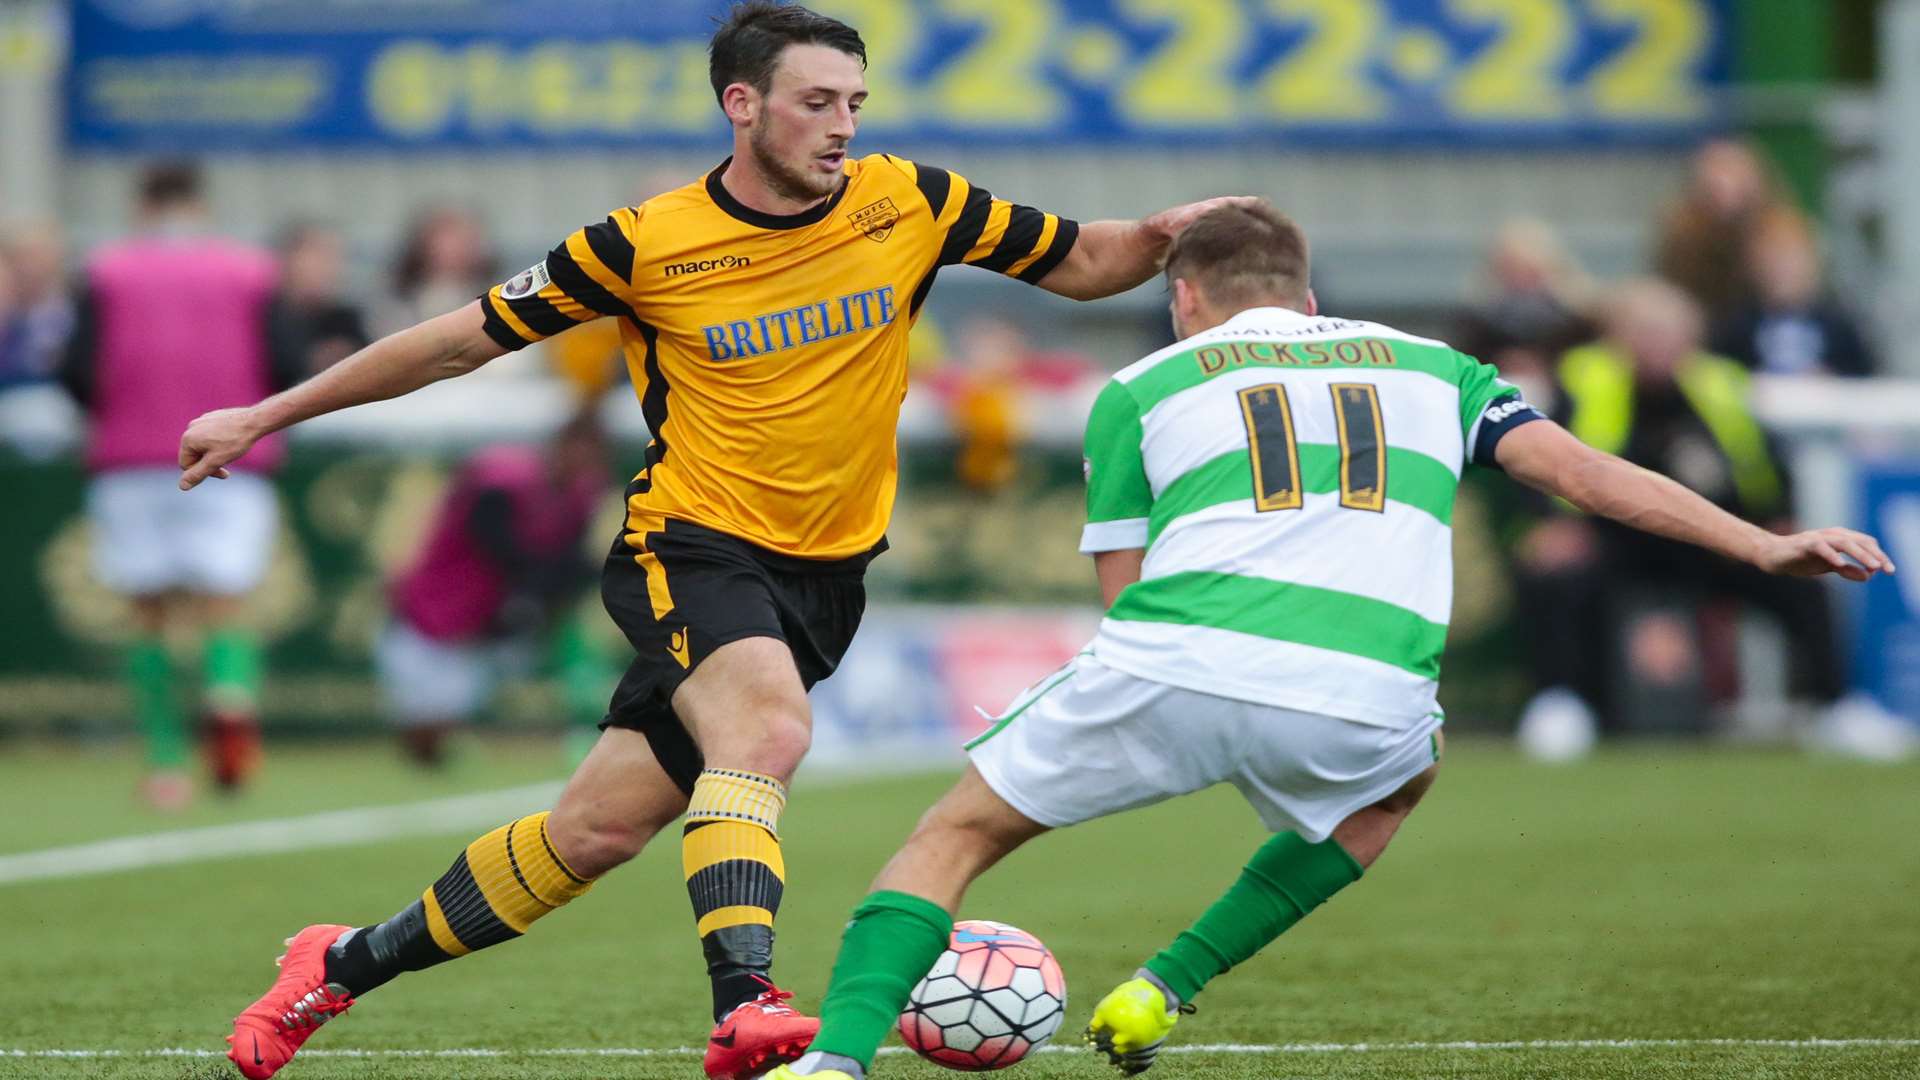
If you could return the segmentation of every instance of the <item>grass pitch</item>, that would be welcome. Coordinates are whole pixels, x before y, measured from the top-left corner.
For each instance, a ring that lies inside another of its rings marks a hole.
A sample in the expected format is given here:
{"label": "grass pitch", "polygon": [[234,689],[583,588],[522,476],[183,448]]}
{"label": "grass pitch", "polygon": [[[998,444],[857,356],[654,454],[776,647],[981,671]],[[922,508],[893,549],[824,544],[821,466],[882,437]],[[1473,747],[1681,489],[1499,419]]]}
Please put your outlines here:
{"label": "grass pitch", "polygon": [[[1369,875],[1249,964],[1211,986],[1174,1037],[1179,1044],[1297,1044],[1281,1050],[1188,1052],[1163,1058],[1151,1077],[1920,1077],[1920,769],[1878,767],[1771,752],[1646,744],[1563,769],[1529,765],[1498,744],[1458,741],[1432,796]],[[269,984],[280,940],[309,921],[365,922],[388,915],[436,878],[473,831],[0,886],[0,1077],[234,1077],[218,1053],[230,1017]],[[695,1077],[707,1027],[706,992],[674,843],[662,843],[519,941],[395,982],[322,1031],[283,1076],[291,1080],[346,1078]],[[1043,838],[980,883],[962,914],[1006,920],[1035,931],[1057,951],[1070,980],[1068,1043],[1096,998],[1181,927],[1230,881],[1263,833],[1230,789]],[[560,777],[559,751],[542,742],[478,746],[449,773],[425,778],[401,768],[383,746],[278,751],[257,790],[165,820],[141,812],[129,796],[137,773],[131,756],[10,746],[0,758],[1,855],[149,831],[424,799]],[[791,880],[781,919],[779,976],[806,1007],[817,1007],[842,922],[877,867],[947,780],[937,775],[840,784],[800,782],[783,827]],[[1026,1079],[1109,1076],[1089,1053],[1061,1051],[1015,1067]],[[903,1054],[881,1059],[880,1078],[949,1075]],[[41,1057],[74,1050],[119,1056]],[[480,1049],[489,1056],[421,1054]]]}

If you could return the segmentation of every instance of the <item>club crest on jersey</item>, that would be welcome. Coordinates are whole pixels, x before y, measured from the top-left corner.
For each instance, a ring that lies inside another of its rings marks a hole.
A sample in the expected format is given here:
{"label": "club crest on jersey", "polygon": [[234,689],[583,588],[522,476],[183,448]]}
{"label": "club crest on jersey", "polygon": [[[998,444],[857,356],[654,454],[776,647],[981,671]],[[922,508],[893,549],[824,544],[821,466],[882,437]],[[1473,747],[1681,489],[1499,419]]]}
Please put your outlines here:
{"label": "club crest on jersey", "polygon": [[851,226],[869,239],[879,243],[886,242],[901,215],[889,197],[883,198],[848,215]]}
{"label": "club crest on jersey", "polygon": [[505,300],[516,300],[538,292],[550,283],[551,279],[544,260],[515,276],[502,286],[501,295]]}

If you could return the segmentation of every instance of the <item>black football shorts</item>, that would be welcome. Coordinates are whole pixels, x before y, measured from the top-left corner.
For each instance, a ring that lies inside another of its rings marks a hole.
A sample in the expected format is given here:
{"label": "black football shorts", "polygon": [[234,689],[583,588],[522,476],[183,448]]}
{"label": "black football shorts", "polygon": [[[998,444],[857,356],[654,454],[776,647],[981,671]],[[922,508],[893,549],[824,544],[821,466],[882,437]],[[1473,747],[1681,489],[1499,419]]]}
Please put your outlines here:
{"label": "black football shorts", "polygon": [[689,793],[704,765],[700,750],[672,710],[671,699],[681,682],[718,647],[747,637],[771,637],[786,642],[806,688],[833,674],[855,634],[865,607],[864,575],[867,564],[883,547],[843,560],[807,560],[772,552],[733,536],[670,518],[661,531],[644,534],[641,548],[628,543],[625,530],[614,542],[601,578],[604,604],[637,653],[613,695],[603,727],[621,727],[643,732],[662,766],[681,789]]}

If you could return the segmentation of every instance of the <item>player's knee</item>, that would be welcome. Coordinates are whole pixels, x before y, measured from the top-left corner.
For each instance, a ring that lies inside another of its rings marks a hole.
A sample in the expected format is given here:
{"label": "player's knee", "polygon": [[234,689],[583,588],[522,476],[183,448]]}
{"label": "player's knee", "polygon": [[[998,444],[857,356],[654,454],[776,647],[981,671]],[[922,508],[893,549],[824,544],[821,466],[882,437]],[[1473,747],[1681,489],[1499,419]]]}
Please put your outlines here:
{"label": "player's knee", "polygon": [[765,702],[722,745],[703,749],[709,766],[742,769],[775,777],[783,781],[789,779],[811,746],[811,716],[803,698],[798,702],[775,701]]}
{"label": "player's knee", "polygon": [[659,829],[655,823],[627,821],[589,810],[574,810],[564,805],[555,809],[547,823],[548,834],[558,855],[576,873],[592,879],[635,857]]}
{"label": "player's knee", "polygon": [[774,716],[767,725],[765,751],[769,760],[767,771],[789,777],[811,748],[811,714],[803,704],[798,708],[783,710]]}
{"label": "player's knee", "polygon": [[1400,817],[1408,815],[1427,793],[1437,777],[1441,765],[1437,761],[1380,803],[1381,808]]}

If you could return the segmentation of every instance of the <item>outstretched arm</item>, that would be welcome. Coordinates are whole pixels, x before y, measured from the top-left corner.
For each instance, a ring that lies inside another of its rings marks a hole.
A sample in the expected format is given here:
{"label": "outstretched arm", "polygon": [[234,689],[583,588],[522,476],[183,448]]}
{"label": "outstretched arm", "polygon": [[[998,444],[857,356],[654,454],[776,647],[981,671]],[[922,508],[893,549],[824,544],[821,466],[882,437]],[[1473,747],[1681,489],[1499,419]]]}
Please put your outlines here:
{"label": "outstretched arm", "polygon": [[1082,224],[1073,248],[1038,284],[1046,290],[1077,300],[1097,299],[1127,291],[1150,279],[1159,269],[1171,241],[1201,214],[1218,206],[1251,203],[1253,197],[1237,196],[1216,198],[1174,207],[1138,221],[1099,221]]}
{"label": "outstretched arm", "polygon": [[1506,433],[1494,450],[1499,466],[1527,486],[1563,498],[1584,511],[1604,516],[1649,533],[1699,546],[1774,574],[1802,576],[1836,573],[1852,581],[1864,581],[1877,572],[1893,573],[1894,565],[1871,536],[1841,528],[1827,528],[1779,536],[1727,513],[1675,481],[1583,444],[1555,422],[1537,420]]}
{"label": "outstretched arm", "polygon": [[225,479],[226,465],[242,456],[259,438],[307,419],[357,405],[401,396],[440,380],[469,372],[507,351],[485,332],[481,303],[477,301],[377,341],[306,381],[251,406],[210,412],[194,420],[180,439],[181,490],[189,490],[210,476]]}

